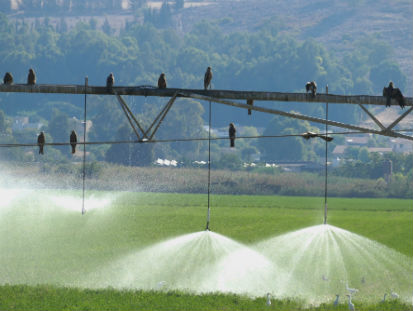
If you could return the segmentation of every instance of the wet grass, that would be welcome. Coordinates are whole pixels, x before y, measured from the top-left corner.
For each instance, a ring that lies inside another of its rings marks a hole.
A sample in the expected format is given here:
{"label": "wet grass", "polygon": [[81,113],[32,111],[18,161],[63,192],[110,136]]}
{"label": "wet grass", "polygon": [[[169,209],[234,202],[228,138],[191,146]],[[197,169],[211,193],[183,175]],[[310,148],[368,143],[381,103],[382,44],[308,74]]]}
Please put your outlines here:
{"label": "wet grass", "polygon": [[[288,299],[280,300],[272,299],[271,305],[267,306],[265,298],[258,298],[254,299],[239,295],[215,293],[211,294],[193,295],[176,291],[167,292],[145,291],[120,291],[111,289],[97,290],[82,290],[74,288],[67,288],[48,286],[5,285],[0,287],[0,310],[119,310],[216,310],[278,310],[282,311],[301,310],[348,310],[347,303],[342,303],[335,307],[330,302],[318,306],[304,305],[301,301]],[[396,300],[392,300],[384,303],[368,304],[354,301],[357,310],[379,310],[406,311],[413,310],[412,306]]]}
{"label": "wet grass", "polygon": [[[264,298],[256,299],[224,294],[193,295],[177,292],[157,292],[102,290],[84,290],[73,288],[58,287],[36,284],[53,284],[57,286],[77,286],[77,280],[97,266],[106,264],[135,250],[174,236],[204,230],[205,226],[207,200],[206,195],[102,192],[93,192],[96,197],[114,198],[110,207],[92,209],[86,204],[87,213],[82,217],[80,201],[78,211],[64,209],[47,200],[50,195],[69,195],[80,197],[78,192],[68,191],[50,192],[38,191],[12,202],[8,208],[0,208],[0,284],[27,284],[18,286],[5,285],[0,287],[0,310],[179,310],[259,310],[263,309],[298,310],[303,307],[301,302],[288,300],[274,301],[271,307],[266,307]],[[294,230],[322,223],[323,217],[324,199],[319,197],[248,196],[211,195],[211,230],[247,244],[252,244]],[[385,199],[350,199],[330,198],[329,203],[328,223],[375,240],[413,258],[413,200]],[[408,306],[394,302],[378,305],[362,305],[355,302],[358,310],[413,310]],[[321,306],[313,310],[329,310],[331,305]],[[348,306],[343,304],[338,310],[347,310]]]}

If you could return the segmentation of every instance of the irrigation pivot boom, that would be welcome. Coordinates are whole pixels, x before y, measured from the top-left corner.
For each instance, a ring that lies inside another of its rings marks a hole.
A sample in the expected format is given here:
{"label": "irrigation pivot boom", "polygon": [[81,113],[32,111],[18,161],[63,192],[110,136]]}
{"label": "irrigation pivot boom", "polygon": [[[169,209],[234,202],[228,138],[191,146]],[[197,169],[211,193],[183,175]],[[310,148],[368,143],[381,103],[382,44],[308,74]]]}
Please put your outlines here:
{"label": "irrigation pivot boom", "polygon": [[[9,85],[3,84],[0,87],[0,92],[29,93],[48,93],[109,95],[116,96],[130,124],[134,130],[138,140],[151,140],[168,112],[177,98],[190,98],[214,102],[239,108],[273,114],[357,131],[364,133],[371,133],[385,136],[402,138],[413,141],[413,137],[393,130],[413,109],[413,97],[405,98],[406,107],[404,112],[389,125],[385,126],[367,109],[365,105],[386,106],[386,98],[382,96],[354,95],[339,95],[318,93],[315,97],[310,94],[302,93],[268,92],[221,90],[186,89],[172,88],[160,89],[153,86],[113,86],[113,92],[109,92],[105,86],[73,85],[38,84],[34,85],[20,84]],[[350,104],[357,105],[375,122],[376,128],[371,128],[339,122],[291,112],[257,106],[256,101],[301,102],[307,104],[317,103],[342,104]],[[145,130],[137,120],[122,97],[122,95],[143,96],[170,97],[169,101],[151,124],[149,128]],[[397,104],[393,99],[393,104]]]}

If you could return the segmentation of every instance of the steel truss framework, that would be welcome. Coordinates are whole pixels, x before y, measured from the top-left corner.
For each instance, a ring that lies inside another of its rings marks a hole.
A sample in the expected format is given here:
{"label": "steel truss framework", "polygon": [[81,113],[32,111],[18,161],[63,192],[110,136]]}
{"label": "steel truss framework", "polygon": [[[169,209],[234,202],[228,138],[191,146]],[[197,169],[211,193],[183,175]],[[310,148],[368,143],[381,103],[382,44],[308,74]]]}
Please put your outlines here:
{"label": "steel truss framework", "polygon": [[[114,87],[109,92],[106,87],[98,86],[89,86],[86,81],[85,85],[54,85],[46,84],[28,85],[24,84],[0,85],[0,92],[25,93],[46,93],[111,95],[116,97],[126,117],[136,136],[138,141],[151,141],[177,98],[191,98],[235,107],[248,110],[249,115],[252,111],[257,111],[313,122],[360,132],[401,138],[413,141],[413,137],[399,132],[395,128],[413,109],[413,101],[411,97],[405,98],[406,106],[405,111],[388,126],[383,125],[366,107],[365,105],[386,106],[386,98],[379,96],[356,95],[348,96],[321,93],[314,96],[304,93],[265,92],[247,91],[219,90],[181,89],[174,88],[160,89],[150,86],[124,87],[120,86]],[[287,112],[275,109],[256,106],[257,101],[301,102],[307,104],[318,103],[341,104],[349,104],[358,105],[373,121],[377,128],[363,127],[291,112]],[[170,98],[166,104],[146,130],[140,124],[121,95],[168,97]],[[393,106],[398,104],[392,100]],[[238,102],[241,100],[247,103]]]}

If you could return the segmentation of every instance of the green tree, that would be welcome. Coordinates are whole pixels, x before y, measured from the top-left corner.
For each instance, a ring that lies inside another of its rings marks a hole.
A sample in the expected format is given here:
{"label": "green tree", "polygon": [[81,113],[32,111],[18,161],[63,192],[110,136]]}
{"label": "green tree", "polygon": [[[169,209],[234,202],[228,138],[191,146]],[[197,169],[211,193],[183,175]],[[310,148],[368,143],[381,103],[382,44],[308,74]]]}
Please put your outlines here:
{"label": "green tree", "polygon": [[56,109],[53,111],[53,115],[52,118],[49,123],[47,129],[50,134],[52,137],[54,142],[68,142],[71,130],[70,125],[69,118],[67,114]]}
{"label": "green tree", "polygon": [[[261,139],[258,144],[258,147],[261,153],[263,160],[276,160],[289,161],[306,160],[306,153],[303,137],[286,137],[284,138],[275,138]],[[279,116],[275,116],[267,126],[263,134],[264,136],[281,135],[290,135],[299,134],[305,132],[311,128],[308,122]]]}
{"label": "green tree", "polygon": [[[153,143],[124,143],[122,144],[114,144],[107,150],[105,158],[106,158],[106,161],[119,164],[133,166],[148,166],[152,164],[154,159]],[[126,124],[119,127],[116,137],[117,140],[133,140],[135,135],[130,128],[129,124]]]}
{"label": "green tree", "polygon": [[242,162],[241,160],[236,153],[223,153],[219,159],[219,160],[214,163],[213,164],[214,168],[236,170],[242,168]]}

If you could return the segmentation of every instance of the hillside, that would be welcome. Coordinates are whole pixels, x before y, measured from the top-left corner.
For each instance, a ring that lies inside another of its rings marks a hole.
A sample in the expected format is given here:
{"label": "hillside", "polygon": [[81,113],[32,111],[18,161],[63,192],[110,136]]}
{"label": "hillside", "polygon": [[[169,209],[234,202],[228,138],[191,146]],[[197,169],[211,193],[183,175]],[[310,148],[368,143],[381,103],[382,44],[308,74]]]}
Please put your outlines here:
{"label": "hillside", "polygon": [[[398,62],[407,78],[407,87],[403,92],[411,97],[413,88],[413,60],[412,56],[413,36],[412,2],[407,0],[392,1],[390,6],[389,1],[379,0],[342,1],[316,0],[308,1],[292,0],[288,1],[276,0],[226,0],[208,1],[185,1],[184,9],[172,10],[175,29],[182,33],[189,32],[195,24],[202,20],[216,21],[225,32],[248,31],[252,32],[267,27],[270,23],[278,26],[279,32],[294,36],[298,41],[312,38],[322,44],[337,55],[354,49],[354,44],[359,40],[366,40],[366,36],[374,36],[390,45],[393,49],[394,59]],[[124,10],[117,9],[95,11],[89,10],[63,13],[67,23],[70,29],[79,21],[87,21],[93,17],[101,28],[106,19],[117,34],[128,23],[136,22],[143,23],[143,15],[138,11],[137,15],[123,3]],[[51,24],[57,25],[62,17],[62,12],[54,14],[43,11],[39,14],[31,11],[18,10],[8,16],[12,19],[24,19],[26,23],[33,23],[35,18],[41,19],[49,14]],[[150,1],[145,4],[152,9],[159,9],[163,1]],[[170,1],[170,6],[173,7],[174,1]]]}
{"label": "hillside", "polygon": [[317,41],[322,43],[328,48],[338,54],[353,49],[353,43],[367,35],[377,34],[381,40],[385,41],[392,46],[395,57],[408,78],[409,87],[405,94],[412,94],[412,84],[413,66],[412,57],[413,35],[412,2],[404,0],[398,1],[392,1],[390,6],[388,1],[381,0],[375,1],[340,1],[318,0],[308,1],[292,0],[288,1],[274,0],[258,0],[254,1],[243,0],[239,1],[217,1],[205,6],[190,7],[181,11],[180,16],[183,32],[189,31],[194,24],[203,19],[209,20],[218,19],[223,20],[220,24],[227,32],[238,31],[252,31],[264,27],[271,21],[280,25],[281,32],[293,34],[299,39],[313,38]]}

